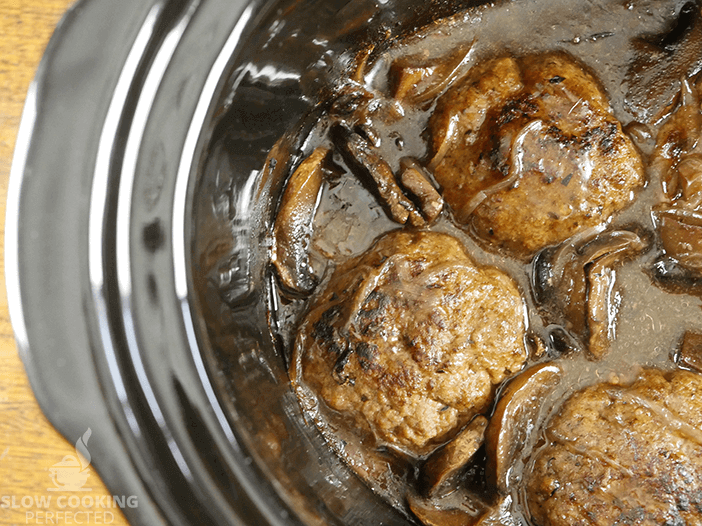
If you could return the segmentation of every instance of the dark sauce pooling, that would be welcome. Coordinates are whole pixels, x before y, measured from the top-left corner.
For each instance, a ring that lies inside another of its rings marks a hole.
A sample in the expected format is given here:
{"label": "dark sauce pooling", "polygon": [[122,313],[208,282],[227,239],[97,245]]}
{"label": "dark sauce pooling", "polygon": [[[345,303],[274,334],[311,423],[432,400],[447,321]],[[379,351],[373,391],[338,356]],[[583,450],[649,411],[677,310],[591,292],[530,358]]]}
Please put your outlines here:
{"label": "dark sauce pooling", "polygon": [[[292,382],[303,407],[330,445],[371,488],[416,521],[427,526],[462,524],[537,524],[683,524],[702,520],[702,437],[699,402],[702,325],[702,115],[701,108],[702,30],[700,6],[694,3],[629,1],[571,5],[532,1],[504,3],[447,12],[406,35],[386,39],[376,35],[345,63],[343,80],[321,93],[301,143],[301,159],[290,170],[274,227],[274,326],[286,348]],[[637,453],[649,460],[649,472],[634,465]],[[684,452],[661,457],[676,442]]]}

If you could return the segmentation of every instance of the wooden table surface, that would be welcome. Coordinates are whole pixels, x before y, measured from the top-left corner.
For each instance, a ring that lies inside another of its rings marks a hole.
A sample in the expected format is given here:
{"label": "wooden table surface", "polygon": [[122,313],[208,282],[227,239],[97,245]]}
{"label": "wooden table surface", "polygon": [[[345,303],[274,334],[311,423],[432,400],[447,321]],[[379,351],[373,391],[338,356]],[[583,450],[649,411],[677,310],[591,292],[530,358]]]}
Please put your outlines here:
{"label": "wooden table surface", "polygon": [[[31,524],[101,524],[128,525],[118,508],[106,509],[95,503],[105,503],[109,494],[93,469],[86,484],[93,491],[70,492],[50,491],[54,486],[48,469],[66,456],[76,454],[74,444],[78,437],[69,442],[59,435],[43,415],[30,389],[25,371],[17,352],[9,319],[4,277],[4,256],[0,260],[0,399],[0,525]],[[26,93],[47,43],[56,25],[73,0],[0,0],[0,236],[0,255],[4,247],[4,226],[8,180],[14,144]],[[34,501],[30,506],[28,496]]]}

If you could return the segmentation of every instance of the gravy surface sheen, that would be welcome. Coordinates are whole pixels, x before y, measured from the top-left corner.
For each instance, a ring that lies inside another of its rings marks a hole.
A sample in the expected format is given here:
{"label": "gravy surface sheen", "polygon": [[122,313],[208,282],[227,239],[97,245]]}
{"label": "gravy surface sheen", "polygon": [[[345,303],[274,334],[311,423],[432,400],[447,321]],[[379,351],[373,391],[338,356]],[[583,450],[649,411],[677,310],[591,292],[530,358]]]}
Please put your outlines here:
{"label": "gravy surface sheen", "polygon": [[[653,209],[666,199],[659,175],[651,166],[657,134],[665,118],[655,120],[675,102],[681,78],[670,79],[675,91],[666,95],[657,83],[652,84],[652,108],[641,107],[640,86],[647,83],[648,63],[667,64],[682,71],[679,56],[690,51],[673,41],[685,37],[685,1],[629,0],[568,1],[520,0],[468,8],[393,42],[373,48],[355,83],[364,84],[371,93],[389,93],[392,64],[411,56],[446,57],[458,49],[468,49],[465,71],[499,57],[522,57],[561,52],[575,59],[601,84],[615,118],[632,138],[644,165],[644,183],[634,191],[634,200],[599,229],[600,235],[623,230],[635,232],[646,246],[612,266],[611,286],[607,291],[606,352],[596,360],[588,351],[588,341],[557,336],[571,331],[547,314],[542,297],[560,293],[539,283],[539,265],[565,245],[579,246],[578,235],[526,258],[491,249],[464,225],[459,224],[448,205],[436,220],[418,229],[448,235],[460,241],[471,260],[481,268],[492,267],[512,280],[523,297],[529,355],[521,370],[555,361],[560,369],[561,380],[540,395],[539,406],[528,422],[534,428],[511,469],[508,488],[498,496],[493,484],[485,481],[485,454],[480,450],[459,484],[469,488],[472,501],[459,492],[442,496],[446,509],[495,508],[502,524],[534,523],[522,482],[534,465],[529,456],[547,439],[544,428],[572,394],[599,383],[630,384],[646,369],[677,370],[676,357],[686,331],[702,333],[702,302],[694,279],[672,288],[659,284],[654,270],[663,252]],[[293,376],[300,374],[296,348],[299,330],[313,305],[325,295],[325,287],[335,282],[334,270],[366,253],[380,237],[400,228],[364,182],[359,180],[329,131],[329,122],[322,118],[302,144],[306,157],[316,148],[328,148],[330,161],[314,209],[308,243],[309,270],[318,282],[310,295],[290,294],[274,282],[271,286],[277,308],[273,314],[273,328],[285,344]],[[367,429],[359,433],[350,431],[344,414],[330,408],[299,378],[294,378],[304,410],[317,425],[331,446],[371,488],[409,516],[407,490],[415,485],[431,448],[412,453],[401,442],[396,448],[373,438]],[[437,98],[408,110],[399,122],[378,122],[376,148],[395,174],[401,170],[400,157],[410,157],[428,163],[433,151],[428,136],[429,122],[437,107]],[[492,408],[484,413],[489,419],[508,384],[499,380]],[[687,66],[687,78],[694,78],[702,67],[692,61]],[[424,524],[454,524],[437,522],[424,518]],[[421,506],[409,504],[414,515]],[[498,524],[483,518],[482,524]],[[414,231],[408,222],[403,228]]]}

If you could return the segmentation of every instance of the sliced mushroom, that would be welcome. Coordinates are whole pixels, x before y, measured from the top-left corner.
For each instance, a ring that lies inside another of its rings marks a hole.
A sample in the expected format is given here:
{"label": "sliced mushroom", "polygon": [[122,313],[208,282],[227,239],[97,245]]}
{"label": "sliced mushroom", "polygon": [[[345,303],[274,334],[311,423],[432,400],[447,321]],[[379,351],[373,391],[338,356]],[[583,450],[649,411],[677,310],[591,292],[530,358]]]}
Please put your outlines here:
{"label": "sliced mushroom", "polygon": [[512,496],[500,496],[497,503],[491,506],[484,503],[477,497],[468,493],[462,489],[458,489],[446,503],[439,499],[426,499],[413,495],[409,495],[407,500],[411,510],[420,521],[426,526],[516,526],[520,524],[515,518],[511,511],[512,503]]}
{"label": "sliced mushroom", "polygon": [[471,526],[477,523],[487,506],[476,496],[463,489],[459,489],[446,499],[427,499],[411,493],[406,498],[411,511],[425,526]]}
{"label": "sliced mushroom", "polygon": [[433,222],[440,214],[443,209],[444,202],[442,197],[431,182],[430,177],[422,167],[414,160],[404,157],[401,161],[402,174],[400,179],[403,186],[409,193],[415,197],[418,202],[423,215],[428,222]]}
{"label": "sliced mushroom", "polygon": [[372,181],[382,203],[386,207],[391,218],[402,225],[409,221],[414,227],[423,225],[424,221],[412,202],[406,197],[397,183],[391,168],[380,156],[367,141],[357,133],[340,130],[342,148],[356,166],[366,172]]}
{"label": "sliced mushroom", "polygon": [[330,105],[329,114],[332,122],[349,130],[360,130],[366,138],[370,140],[373,145],[377,147],[380,141],[380,133],[376,130],[377,126],[390,126],[402,120],[406,113],[405,108],[398,101],[384,97],[381,93],[359,82],[350,82],[337,91]]}
{"label": "sliced mushroom", "polygon": [[681,85],[680,101],[676,110],[660,130],[652,160],[653,171],[661,180],[665,197],[653,213],[665,254],[654,266],[653,273],[659,284],[667,288],[684,290],[690,292],[691,288],[686,282],[698,280],[702,273],[702,140],[702,112],[700,108],[701,99],[697,87],[684,80]]}
{"label": "sliced mushroom", "polygon": [[484,514],[476,524],[476,526],[518,526],[522,523],[517,521],[511,512],[512,500],[512,496],[503,496],[499,501],[497,505],[493,506],[488,512]]}
{"label": "sliced mushroom", "polygon": [[682,366],[693,370],[699,373],[702,373],[702,334],[692,331],[686,331],[683,338],[680,350],[676,358],[677,363]]}
{"label": "sliced mushroom", "polygon": [[[369,47],[360,52],[351,68],[352,80],[337,91],[329,104],[329,124],[335,145],[342,154],[350,167],[377,197],[391,219],[399,223],[420,227],[436,219],[443,208],[443,199],[436,189],[431,176],[415,161],[400,159],[406,137],[397,128],[397,124],[416,108],[409,108],[404,103],[416,104],[420,101],[429,100],[458,78],[464,70],[473,45],[460,49],[450,56],[431,60],[431,64],[417,68],[414,64],[415,57],[403,66],[398,62],[391,69],[391,77],[398,73],[404,80],[400,81],[402,87],[395,86],[395,97],[389,97],[363,82],[373,48]],[[396,174],[392,168],[400,161],[401,171]],[[389,132],[394,141],[383,140]],[[421,141],[418,137],[411,140]]]}
{"label": "sliced mushroom", "polygon": [[374,94],[359,83],[349,83],[337,92],[333,100],[330,105],[329,114],[333,121],[344,125],[351,128],[357,124],[359,120],[359,116],[364,114],[367,110],[368,105],[374,98]]}
{"label": "sliced mushroom", "polygon": [[392,95],[398,100],[415,105],[420,105],[437,97],[453,83],[467,73],[467,66],[472,56],[473,43],[459,48],[447,56],[431,58],[428,51],[422,54],[398,59],[391,65],[389,77]]}
{"label": "sliced mushroom", "polygon": [[664,250],[668,256],[674,258],[680,266],[696,274],[702,273],[702,212],[693,212],[678,208],[669,208],[655,213]]}
{"label": "sliced mushroom", "polygon": [[681,184],[686,184],[681,180],[681,176],[693,179],[697,178],[699,164],[695,158],[684,160],[693,153],[698,145],[700,134],[702,130],[702,116],[700,112],[700,98],[695,86],[691,86],[688,80],[684,79],[681,84],[680,99],[676,108],[670,117],[661,127],[656,139],[656,143],[650,164],[652,172],[659,178],[665,195],[669,201],[679,197]]}
{"label": "sliced mushroom", "polygon": [[489,421],[483,416],[477,416],[451,441],[434,452],[426,461],[422,467],[420,478],[425,494],[430,497],[436,496],[444,488],[452,483],[460,472],[474,456],[483,443],[485,430]]}
{"label": "sliced mushroom", "polygon": [[415,498],[409,498],[408,502],[411,510],[420,521],[426,526],[466,526],[474,523],[474,519],[461,510],[453,509],[448,510],[436,508],[432,502],[428,502]]}
{"label": "sliced mushroom", "polygon": [[600,247],[594,247],[588,260],[594,262],[588,271],[588,327],[590,335],[588,348],[591,355],[596,359],[600,359],[608,352],[613,320],[610,319],[611,315],[612,295],[615,279],[615,265],[620,264],[625,260],[641,252],[646,245],[637,234],[628,231],[612,232],[609,240]]}
{"label": "sliced mushroom", "polygon": [[656,284],[664,290],[672,294],[681,294],[702,296],[702,276],[698,273],[687,269],[681,265],[677,259],[661,254],[649,270],[649,274]]}
{"label": "sliced mushroom", "polygon": [[683,202],[683,207],[689,210],[695,210],[699,209],[702,202],[702,154],[696,153],[684,157],[677,166],[677,170],[680,178],[680,184],[681,198]]}
{"label": "sliced mushroom", "polygon": [[[549,248],[538,254],[534,261],[532,279],[533,289],[538,303],[544,311],[544,315],[549,324],[563,326],[565,330],[582,340],[587,330],[586,313],[585,307],[587,300],[587,283],[582,261],[579,252],[580,247],[599,233],[600,229],[591,229],[572,238],[556,248]],[[569,338],[559,338],[564,341]],[[583,346],[577,345],[578,349]]]}
{"label": "sliced mushroom", "polygon": [[656,138],[654,135],[653,127],[645,124],[633,121],[623,127],[625,132],[644,155],[651,155],[654,147]]}
{"label": "sliced mushroom", "polygon": [[653,158],[654,173],[658,171],[666,198],[654,211],[654,215],[663,248],[668,259],[669,266],[678,267],[677,272],[670,273],[658,280],[662,284],[673,274],[690,279],[699,277],[702,272],[702,143],[700,139],[702,132],[702,113],[700,109],[700,97],[696,86],[692,86],[686,80],[682,82],[680,104],[668,121],[663,125],[659,134]]}
{"label": "sliced mushroom", "polygon": [[324,161],[330,151],[326,148],[319,147],[299,165],[288,181],[274,225],[274,247],[272,260],[281,282],[286,288],[299,293],[308,293],[313,289],[317,281],[310,264],[309,255],[309,247],[312,231],[312,225],[324,178]]}
{"label": "sliced mushroom", "polygon": [[359,52],[356,56],[352,67],[353,73],[350,75],[351,79],[359,83],[364,82],[364,78],[368,64],[369,59],[376,45],[370,44]]}
{"label": "sliced mushroom", "polygon": [[534,289],[537,299],[543,307],[548,322],[563,327],[582,344],[586,343],[591,355],[597,359],[601,358],[607,351],[614,321],[612,317],[612,294],[616,278],[615,267],[638,254],[646,247],[646,242],[636,233],[625,230],[600,234],[590,231],[586,236],[573,238],[571,242],[563,244],[560,248],[543,252],[535,261],[533,279]]}
{"label": "sliced mushroom", "polygon": [[702,19],[698,2],[687,2],[679,13],[676,25],[666,34],[636,43],[638,55],[632,66],[627,73],[627,83],[629,87],[625,101],[632,114],[641,122],[651,122],[656,121],[673,99],[679,89],[681,80],[697,73],[702,69]]}
{"label": "sliced mushroom", "polygon": [[506,494],[512,483],[510,477],[514,466],[519,460],[520,453],[527,444],[535,428],[542,410],[542,401],[545,395],[560,382],[562,372],[559,366],[553,363],[546,363],[537,365],[523,372],[509,383],[500,398],[485,434],[487,461],[487,479],[499,492]]}

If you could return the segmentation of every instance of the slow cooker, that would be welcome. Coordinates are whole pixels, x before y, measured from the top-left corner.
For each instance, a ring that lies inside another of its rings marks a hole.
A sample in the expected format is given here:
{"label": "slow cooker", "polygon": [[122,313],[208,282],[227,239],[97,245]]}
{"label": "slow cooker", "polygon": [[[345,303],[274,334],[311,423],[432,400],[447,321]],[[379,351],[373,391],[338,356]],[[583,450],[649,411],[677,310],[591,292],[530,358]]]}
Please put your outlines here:
{"label": "slow cooker", "polygon": [[286,164],[266,162],[273,145],[294,162],[299,154],[302,116],[315,113],[314,96],[333,81],[361,36],[394,32],[455,8],[455,2],[403,2],[359,0],[81,0],[67,12],[51,41],[27,97],[10,180],[6,235],[6,272],[11,315],[20,352],[41,408],[65,437],[80,436],[90,427],[92,463],[113,494],[137,495],[139,506],[123,509],[131,524],[362,525],[403,525],[411,522],[376,496],[329,450],[316,428],[304,419],[288,381],[285,360],[269,326],[267,235]]}

